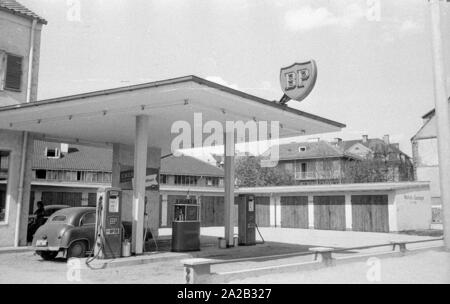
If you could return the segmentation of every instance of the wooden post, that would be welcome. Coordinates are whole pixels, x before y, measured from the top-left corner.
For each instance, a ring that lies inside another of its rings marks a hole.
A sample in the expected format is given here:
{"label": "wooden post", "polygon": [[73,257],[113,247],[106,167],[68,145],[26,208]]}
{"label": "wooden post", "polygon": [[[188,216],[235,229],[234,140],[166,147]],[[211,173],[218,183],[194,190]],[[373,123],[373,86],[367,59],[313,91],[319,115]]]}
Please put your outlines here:
{"label": "wooden post", "polygon": [[225,132],[224,137],[224,186],[225,194],[224,198],[225,208],[225,239],[228,247],[234,246],[234,221],[233,219],[234,215],[233,211],[234,205],[234,159],[235,147],[234,130],[230,132]]}
{"label": "wooden post", "polygon": [[431,29],[432,33],[433,61],[435,108],[437,124],[438,149],[440,182],[440,187],[443,216],[444,244],[446,249],[450,251],[450,160],[450,132],[448,98],[446,90],[446,82],[445,63],[444,58],[440,24],[440,0],[430,0]]}
{"label": "wooden post", "polygon": [[145,115],[136,116],[136,125],[134,157],[134,174],[133,197],[133,206],[132,210],[133,214],[132,216],[133,220],[132,225],[132,249],[134,253],[138,255],[143,253],[143,243],[144,221],[145,195],[145,182],[147,163],[148,130],[149,121],[149,117]]}

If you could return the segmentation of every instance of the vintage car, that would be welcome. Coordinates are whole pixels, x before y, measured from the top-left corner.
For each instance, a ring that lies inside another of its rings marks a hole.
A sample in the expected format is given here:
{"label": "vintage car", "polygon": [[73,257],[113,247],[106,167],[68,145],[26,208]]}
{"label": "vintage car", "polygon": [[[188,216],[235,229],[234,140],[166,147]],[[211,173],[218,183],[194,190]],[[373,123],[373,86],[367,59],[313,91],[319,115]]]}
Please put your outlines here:
{"label": "vintage car", "polygon": [[36,215],[33,214],[29,216],[28,220],[27,237],[27,242],[31,242],[34,234],[38,228],[44,224],[52,214],[61,209],[67,208],[71,207],[67,205],[46,205],[48,206],[44,206],[44,216],[42,220],[38,223],[36,220]]}
{"label": "vintage car", "polygon": [[[32,244],[37,254],[41,256],[44,260],[51,260],[55,258],[59,252],[63,252],[66,258],[77,257],[81,258],[92,252],[94,247],[95,235],[96,211],[96,207],[74,207],[62,209],[56,212],[48,219],[46,223],[37,230],[33,238]],[[123,238],[129,239],[131,236],[132,222],[122,222],[122,228]],[[150,232],[146,234],[146,240],[150,239],[152,236]]]}
{"label": "vintage car", "polygon": [[83,257],[93,249],[95,233],[96,208],[92,207],[74,207],[72,208],[65,208],[58,211],[51,215],[47,222],[38,229],[34,235],[32,245],[35,249],[37,254],[46,260],[54,259],[61,250],[67,258],[74,257]]}

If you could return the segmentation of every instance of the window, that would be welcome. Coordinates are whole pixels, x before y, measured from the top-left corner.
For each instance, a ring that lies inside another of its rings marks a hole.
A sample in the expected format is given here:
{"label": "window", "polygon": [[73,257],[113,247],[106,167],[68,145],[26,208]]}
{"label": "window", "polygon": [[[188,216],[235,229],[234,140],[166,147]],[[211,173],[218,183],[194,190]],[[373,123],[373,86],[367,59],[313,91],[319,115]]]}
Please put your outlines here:
{"label": "window", "polygon": [[6,195],[8,178],[9,162],[9,152],[7,151],[1,151],[0,149],[0,222],[2,222],[6,220]]}
{"label": "window", "polygon": [[80,222],[80,226],[94,225],[96,221],[96,216],[95,212],[91,212],[84,215]]}
{"label": "window", "polygon": [[52,219],[52,221],[60,222],[64,222],[66,220],[66,216],[62,215],[55,215]]}
{"label": "window", "polygon": [[46,179],[47,171],[45,170],[36,170],[35,173],[36,179]]}
{"label": "window", "polygon": [[175,178],[175,184],[180,185],[196,185],[197,183],[198,177],[194,176],[178,175],[176,175]]}
{"label": "window", "polygon": [[206,185],[208,186],[212,186],[216,187],[219,186],[219,178],[217,177],[207,177],[206,180]]}
{"label": "window", "polygon": [[160,174],[160,183],[163,184],[167,184],[167,175],[163,174]]}
{"label": "window", "polygon": [[298,150],[300,151],[298,152],[305,152],[306,151],[306,147],[304,146],[300,146]]}
{"label": "window", "polygon": [[8,54],[4,51],[0,51],[0,90],[4,90],[4,89],[8,90],[19,91],[21,90],[22,68],[22,64],[23,58],[19,56]]}
{"label": "window", "polygon": [[59,158],[60,156],[60,152],[58,148],[46,148],[45,153],[46,153],[46,157],[49,158]]}

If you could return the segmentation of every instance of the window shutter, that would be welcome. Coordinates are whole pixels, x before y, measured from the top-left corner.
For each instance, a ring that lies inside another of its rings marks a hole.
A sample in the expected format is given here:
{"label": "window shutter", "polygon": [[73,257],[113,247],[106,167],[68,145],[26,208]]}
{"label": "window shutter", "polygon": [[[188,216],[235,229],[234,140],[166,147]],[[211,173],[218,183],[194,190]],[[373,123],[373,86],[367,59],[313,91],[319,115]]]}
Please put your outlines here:
{"label": "window shutter", "polygon": [[5,88],[7,89],[20,90],[21,88],[22,65],[22,59],[21,57],[12,55],[8,55],[7,62],[6,78],[5,83]]}
{"label": "window shutter", "polygon": [[0,90],[3,90],[4,88],[5,79],[6,71],[6,54],[5,52],[0,50]]}

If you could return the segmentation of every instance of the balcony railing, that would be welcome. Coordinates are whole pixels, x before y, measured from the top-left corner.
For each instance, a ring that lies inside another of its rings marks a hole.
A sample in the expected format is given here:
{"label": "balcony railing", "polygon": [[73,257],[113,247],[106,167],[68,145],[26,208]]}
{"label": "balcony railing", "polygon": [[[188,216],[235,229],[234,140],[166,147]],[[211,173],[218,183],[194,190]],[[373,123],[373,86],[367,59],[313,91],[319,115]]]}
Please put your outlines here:
{"label": "balcony railing", "polygon": [[334,179],[338,179],[342,177],[342,175],[340,171],[307,171],[301,172],[295,172],[295,179],[298,180],[319,180]]}

